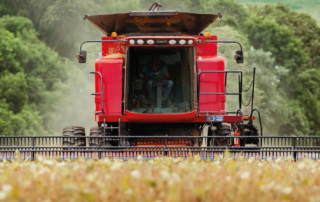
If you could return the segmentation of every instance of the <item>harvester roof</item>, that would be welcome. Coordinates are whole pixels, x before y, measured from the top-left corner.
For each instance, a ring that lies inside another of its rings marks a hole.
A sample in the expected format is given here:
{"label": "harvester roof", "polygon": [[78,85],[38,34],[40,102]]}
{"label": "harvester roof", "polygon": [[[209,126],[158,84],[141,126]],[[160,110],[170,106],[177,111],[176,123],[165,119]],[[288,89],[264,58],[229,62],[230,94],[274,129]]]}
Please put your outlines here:
{"label": "harvester roof", "polygon": [[127,13],[114,14],[106,15],[98,15],[84,16],[88,20],[102,32],[106,35],[110,36],[112,32],[117,32],[118,35],[144,35],[148,34],[153,35],[165,34],[170,35],[198,35],[207,27],[219,17],[218,15],[208,14],[198,14],[174,11],[162,11],[150,11],[140,12],[136,11]]}

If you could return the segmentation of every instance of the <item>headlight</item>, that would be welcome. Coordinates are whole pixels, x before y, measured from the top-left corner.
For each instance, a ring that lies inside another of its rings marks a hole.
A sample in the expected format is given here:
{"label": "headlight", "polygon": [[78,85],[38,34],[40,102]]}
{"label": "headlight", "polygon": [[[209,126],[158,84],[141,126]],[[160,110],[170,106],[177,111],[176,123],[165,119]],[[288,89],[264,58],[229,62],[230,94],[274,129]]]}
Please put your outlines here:
{"label": "headlight", "polygon": [[152,45],[154,44],[154,40],[149,39],[147,42],[147,44]]}
{"label": "headlight", "polygon": [[186,40],[183,39],[179,41],[180,45],[182,45],[186,44]]}
{"label": "headlight", "polygon": [[189,40],[188,43],[189,45],[193,45],[193,40]]}
{"label": "headlight", "polygon": [[141,45],[145,42],[141,39],[140,39],[136,41],[138,42],[137,43],[140,45]]}
{"label": "headlight", "polygon": [[129,39],[129,43],[132,45],[136,44],[135,43],[135,41],[131,39],[130,41]]}
{"label": "headlight", "polygon": [[176,44],[176,40],[169,40],[169,44],[171,45],[175,45]]}

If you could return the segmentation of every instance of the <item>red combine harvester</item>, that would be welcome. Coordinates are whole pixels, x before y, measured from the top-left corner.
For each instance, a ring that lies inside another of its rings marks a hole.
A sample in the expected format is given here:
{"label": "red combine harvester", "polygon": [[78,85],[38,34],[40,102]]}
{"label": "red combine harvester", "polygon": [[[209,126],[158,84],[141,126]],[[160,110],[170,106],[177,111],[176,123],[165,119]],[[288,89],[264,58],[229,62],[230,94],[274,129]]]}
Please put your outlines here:
{"label": "red combine harvester", "polygon": [[[90,129],[90,136],[97,138],[85,138],[85,129],[74,125],[63,129],[64,146],[81,146],[136,149],[143,147],[161,148],[165,146],[174,148],[183,147],[187,148],[226,146],[234,147],[241,146],[254,146],[259,144],[259,138],[242,138],[242,136],[258,136],[258,128],[254,126],[252,113],[256,110],[260,114],[258,110],[253,109],[254,81],[255,69],[253,71],[251,106],[251,115],[243,116],[241,108],[242,104],[242,71],[226,71],[224,59],[217,55],[217,43],[238,43],[241,51],[236,51],[234,57],[237,63],[243,63],[243,54],[241,44],[235,41],[218,41],[216,36],[211,36],[209,32],[202,35],[202,31],[222,15],[188,13],[169,10],[159,11],[160,4],[154,3],[148,11],[106,15],[99,15],[85,16],[85,18],[107,36],[97,41],[86,41],[82,43],[77,57],[80,63],[86,63],[86,51],[82,50],[83,43],[102,43],[102,56],[95,61],[95,71],[90,73],[95,74],[95,90],[94,97],[96,109],[94,118],[98,125]],[[239,81],[239,92],[227,92],[227,79],[229,74],[237,74]],[[226,95],[236,95],[239,99],[238,111],[226,111]],[[68,141],[71,136],[79,136],[78,141]],[[260,132],[262,136],[262,127],[260,122]]]}

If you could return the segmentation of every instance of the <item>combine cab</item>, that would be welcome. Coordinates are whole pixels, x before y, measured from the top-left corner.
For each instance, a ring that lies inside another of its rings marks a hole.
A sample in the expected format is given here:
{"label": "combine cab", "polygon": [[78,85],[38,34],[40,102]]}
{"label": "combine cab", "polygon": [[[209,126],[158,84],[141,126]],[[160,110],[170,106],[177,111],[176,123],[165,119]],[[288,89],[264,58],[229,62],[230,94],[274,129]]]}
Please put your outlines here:
{"label": "combine cab", "polygon": [[[66,138],[63,145],[76,147],[85,145],[91,147],[104,147],[109,149],[138,150],[151,148],[155,151],[169,148],[173,150],[180,148],[188,149],[222,147],[238,147],[255,146],[259,144],[258,138],[243,138],[250,136],[259,136],[258,129],[254,126],[252,113],[259,110],[253,109],[254,81],[253,77],[251,105],[251,115],[244,116],[241,109],[242,97],[242,71],[226,71],[224,60],[217,55],[217,43],[238,43],[240,48],[234,56],[237,63],[243,63],[243,54],[241,44],[235,41],[218,41],[216,36],[212,36],[208,33],[202,34],[203,30],[222,15],[197,14],[174,11],[159,11],[160,4],[154,3],[148,12],[133,12],[118,14],[85,16],[85,18],[106,35],[100,40],[83,42],[77,55],[79,63],[85,63],[87,54],[81,47],[86,43],[102,43],[102,56],[95,61],[95,70],[91,73],[95,75],[95,89],[94,98],[96,109],[93,116],[98,125],[90,129],[90,138],[86,138],[84,128],[78,127],[66,127],[63,134]],[[239,79],[238,83],[239,87],[237,92],[227,92],[227,79],[229,74],[236,74]],[[239,100],[238,111],[226,111],[225,104],[228,96],[237,96]],[[71,143],[68,137],[73,137]],[[259,134],[262,135],[262,127]]]}

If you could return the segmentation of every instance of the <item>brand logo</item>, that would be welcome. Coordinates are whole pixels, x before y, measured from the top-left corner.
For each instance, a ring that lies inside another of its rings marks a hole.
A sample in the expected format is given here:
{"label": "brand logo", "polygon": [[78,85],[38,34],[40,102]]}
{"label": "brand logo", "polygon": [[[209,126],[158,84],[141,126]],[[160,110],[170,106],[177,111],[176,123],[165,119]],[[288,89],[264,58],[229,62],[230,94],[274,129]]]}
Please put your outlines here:
{"label": "brand logo", "polygon": [[207,116],[206,119],[206,121],[213,122],[223,122],[224,120],[224,116]]}

